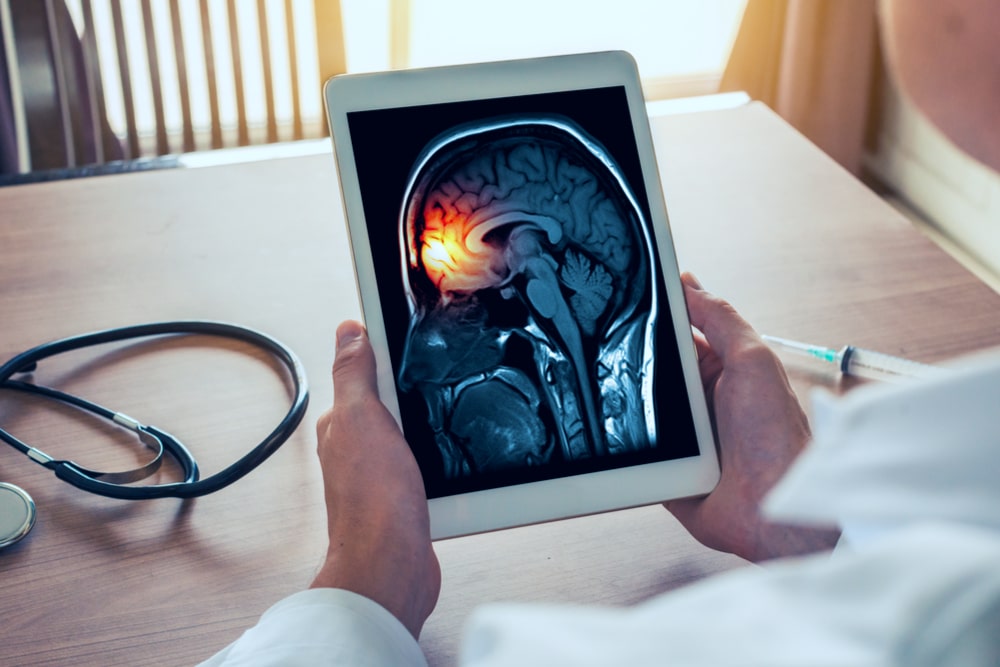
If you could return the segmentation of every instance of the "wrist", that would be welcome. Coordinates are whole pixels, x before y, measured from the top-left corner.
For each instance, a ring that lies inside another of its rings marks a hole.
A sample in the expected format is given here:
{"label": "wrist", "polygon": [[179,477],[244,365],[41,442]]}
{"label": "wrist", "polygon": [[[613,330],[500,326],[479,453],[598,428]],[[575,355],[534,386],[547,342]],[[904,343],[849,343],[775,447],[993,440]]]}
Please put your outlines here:
{"label": "wrist", "polygon": [[418,638],[423,625],[436,603],[440,587],[440,571],[436,557],[430,547],[428,557],[408,557],[402,560],[386,557],[388,553],[372,554],[356,554],[348,552],[341,543],[337,548],[331,547],[323,564],[308,588],[329,588],[349,591],[365,597],[383,607],[399,620],[410,632],[414,638]]}

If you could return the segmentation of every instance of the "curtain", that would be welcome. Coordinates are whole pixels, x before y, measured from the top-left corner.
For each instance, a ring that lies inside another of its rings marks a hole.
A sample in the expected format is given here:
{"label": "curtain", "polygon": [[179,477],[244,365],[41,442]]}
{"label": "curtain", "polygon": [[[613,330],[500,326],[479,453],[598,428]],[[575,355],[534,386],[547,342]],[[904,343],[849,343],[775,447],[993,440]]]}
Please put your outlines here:
{"label": "curtain", "polygon": [[752,98],[764,102],[847,169],[860,174],[866,128],[871,105],[873,78],[878,66],[876,0],[749,0],[720,87],[722,91],[743,90]]}

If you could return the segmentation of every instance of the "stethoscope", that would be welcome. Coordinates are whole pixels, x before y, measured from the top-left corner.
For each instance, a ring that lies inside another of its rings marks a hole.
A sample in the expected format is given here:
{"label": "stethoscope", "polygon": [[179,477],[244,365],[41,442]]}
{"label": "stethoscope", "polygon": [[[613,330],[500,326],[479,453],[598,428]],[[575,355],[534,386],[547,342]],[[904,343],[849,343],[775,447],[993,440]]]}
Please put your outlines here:
{"label": "stethoscope", "polygon": [[[0,427],[0,439],[38,464],[53,471],[58,478],[84,491],[108,497],[130,500],[142,500],[167,497],[192,498],[212,493],[237,481],[262,463],[288,439],[302,420],[308,404],[308,385],[302,362],[288,347],[264,333],[237,325],[208,321],[175,321],[116,328],[62,339],[43,344],[19,354],[0,366],[0,388],[23,392],[64,403],[94,414],[134,433],[142,444],[154,453],[143,466],[123,472],[105,472],[88,469],[70,460],[59,460],[34,447],[28,445]],[[182,442],[168,432],[82,398],[58,390],[10,378],[35,371],[38,361],[66,352],[100,344],[140,338],[181,334],[207,335],[239,340],[265,350],[281,361],[289,373],[295,396],[286,415],[268,436],[234,464],[205,479],[201,479],[196,459]],[[25,535],[34,522],[35,507],[27,493],[12,484],[0,483],[0,505],[18,513],[0,519],[0,548]],[[173,458],[181,468],[183,481],[149,485],[131,485],[154,474],[163,462],[165,453]],[[2,533],[6,527],[10,533],[6,538]]]}

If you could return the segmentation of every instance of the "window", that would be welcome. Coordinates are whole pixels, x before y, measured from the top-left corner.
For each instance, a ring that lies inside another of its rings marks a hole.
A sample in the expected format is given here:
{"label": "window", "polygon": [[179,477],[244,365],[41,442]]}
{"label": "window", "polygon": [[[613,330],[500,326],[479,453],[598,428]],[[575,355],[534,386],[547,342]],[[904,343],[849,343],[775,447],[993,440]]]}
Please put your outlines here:
{"label": "window", "polygon": [[572,52],[618,49],[628,50],[636,58],[649,99],[715,92],[747,0],[713,0],[707,3],[688,0],[507,0],[498,3],[469,0],[341,0],[344,17],[348,69],[358,71],[406,67],[422,67],[463,62],[549,55]]}
{"label": "window", "polygon": [[[207,133],[212,105],[217,106],[226,145],[263,142],[272,104],[277,140],[323,135],[325,130],[316,53],[314,4],[332,0],[151,0],[146,3],[64,0],[82,34],[86,7],[92,18],[108,118],[116,134],[125,135],[129,108],[134,106],[135,124],[144,144],[141,153],[148,153],[158,128],[149,61],[155,51],[169,149],[179,152],[184,80],[197,149],[210,147]],[[614,49],[626,49],[636,58],[648,100],[715,93],[747,0],[503,0],[339,0],[342,14],[347,71],[356,72]],[[119,64],[123,51],[116,50],[115,34],[123,35],[128,58],[127,79],[121,76]],[[293,89],[298,91],[301,118],[293,118]],[[286,23],[293,24],[294,43],[286,40]],[[241,117],[236,100],[245,99],[245,114]],[[204,39],[202,28],[210,24],[210,40]],[[213,84],[205,76],[206,67],[215,73]],[[265,73],[267,63],[273,73],[273,85]],[[179,74],[181,61],[187,63],[183,78]],[[203,43],[213,49],[208,59]],[[155,40],[145,38],[149,27]]]}

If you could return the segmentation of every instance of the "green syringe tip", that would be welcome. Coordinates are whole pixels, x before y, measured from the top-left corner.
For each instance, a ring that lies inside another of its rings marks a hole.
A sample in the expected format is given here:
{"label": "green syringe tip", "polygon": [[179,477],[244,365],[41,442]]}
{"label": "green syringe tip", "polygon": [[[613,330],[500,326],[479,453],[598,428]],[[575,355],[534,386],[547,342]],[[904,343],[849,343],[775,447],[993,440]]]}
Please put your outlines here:
{"label": "green syringe tip", "polygon": [[834,363],[838,363],[838,352],[835,350],[827,348],[815,347],[810,347],[809,352],[812,356],[827,362]]}
{"label": "green syringe tip", "polygon": [[837,350],[815,345],[767,335],[763,335],[762,338],[771,345],[779,349],[784,349],[815,358],[830,363],[839,364],[841,359],[840,352]]}

